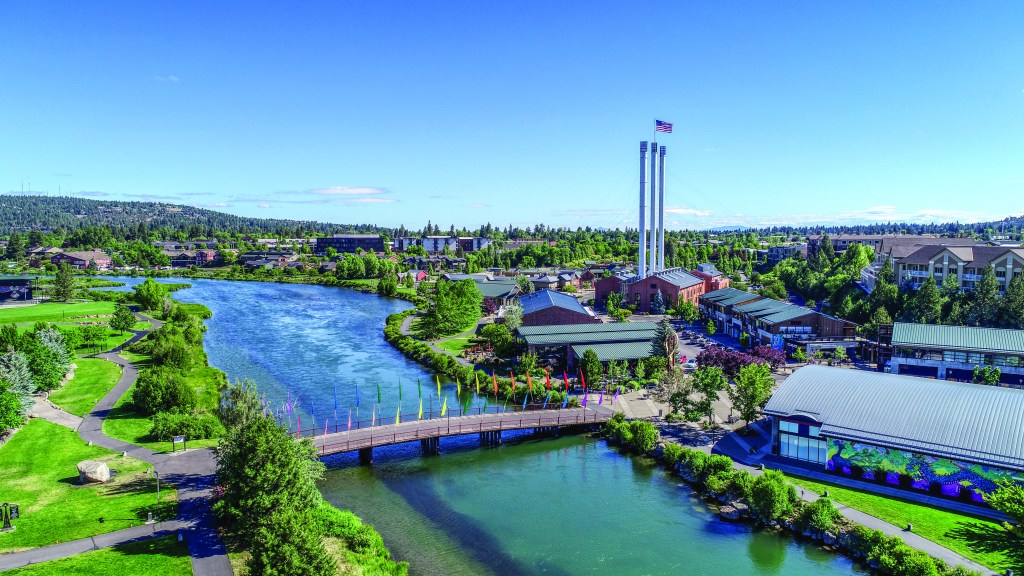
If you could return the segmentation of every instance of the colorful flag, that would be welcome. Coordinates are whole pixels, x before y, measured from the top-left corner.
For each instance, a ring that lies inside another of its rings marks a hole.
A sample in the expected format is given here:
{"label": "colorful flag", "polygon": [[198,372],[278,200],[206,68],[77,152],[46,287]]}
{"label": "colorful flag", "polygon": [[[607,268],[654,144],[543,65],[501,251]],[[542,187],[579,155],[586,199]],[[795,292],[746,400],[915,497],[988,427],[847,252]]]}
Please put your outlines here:
{"label": "colorful flag", "polygon": [[482,413],[486,413],[488,406],[489,402],[487,397],[485,397],[483,402]]}
{"label": "colorful flag", "polygon": [[447,411],[447,398],[445,397],[441,410],[441,416],[443,417],[446,415]]}
{"label": "colorful flag", "polygon": [[550,372],[545,372],[546,384],[547,390],[550,391],[551,387]]}
{"label": "colorful flag", "polygon": [[399,400],[401,403],[402,399],[402,386],[399,378],[398,385],[398,390]]}
{"label": "colorful flag", "polygon": [[375,426],[375,417],[376,407],[375,405],[371,411],[371,428]]}
{"label": "colorful flag", "polygon": [[656,124],[655,131],[657,132],[672,133],[672,129],[673,125],[670,123],[659,120],[655,120]]}
{"label": "colorful flag", "polygon": [[395,425],[400,424],[401,406],[399,405],[396,411],[396,418]]}
{"label": "colorful flag", "polygon": [[352,412],[351,408],[350,408],[348,416],[348,420],[347,429],[351,431],[352,419]]}
{"label": "colorful flag", "polygon": [[461,396],[461,384],[458,378],[456,378],[457,388],[457,396]]}
{"label": "colorful flag", "polygon": [[527,402],[529,398],[529,394],[528,392],[525,396],[524,394],[524,401],[522,406],[522,410],[525,411],[526,409]]}
{"label": "colorful flag", "polygon": [[584,385],[583,392],[583,397],[581,403],[581,407],[586,407],[587,403],[588,392],[586,387]]}
{"label": "colorful flag", "polygon": [[376,384],[377,388],[377,402],[378,404],[382,404],[382,399],[381,388],[379,383]]}
{"label": "colorful flag", "polygon": [[528,389],[529,394],[532,394],[532,380],[529,373],[527,373]]}
{"label": "colorful flag", "polygon": [[581,368],[579,372],[581,383],[583,388],[586,389],[587,385],[585,379],[585,378]]}
{"label": "colorful flag", "polygon": [[323,435],[326,436],[328,432],[328,419],[325,419],[325,422],[324,431]]}
{"label": "colorful flag", "polygon": [[619,387],[616,387],[613,399],[613,404],[617,402],[619,395]]}
{"label": "colorful flag", "polygon": [[492,372],[493,381],[494,387],[494,393],[497,397],[498,391],[498,383],[496,375],[496,372]]}
{"label": "colorful flag", "polygon": [[603,403],[603,398],[605,390],[603,387],[600,392],[599,399],[599,405],[602,405]]}
{"label": "colorful flag", "polygon": [[563,370],[563,375],[565,391],[567,392],[569,389],[569,382],[567,377],[567,373]]}
{"label": "colorful flag", "polygon": [[550,398],[551,394],[550,390],[547,394],[543,403],[542,409],[546,409],[546,407]]}
{"label": "colorful flag", "polygon": [[355,397],[356,403],[356,407],[358,408],[360,404],[360,397],[358,385],[356,385]]}
{"label": "colorful flag", "polygon": [[419,403],[418,419],[422,421],[423,413],[423,407],[422,398],[420,398]]}
{"label": "colorful flag", "polygon": [[475,381],[476,394],[479,395],[480,391],[479,378],[477,373],[474,373]]}
{"label": "colorful flag", "polygon": [[436,374],[435,377],[437,383],[438,397],[442,396],[441,395],[441,385],[438,374],[437,376]]}
{"label": "colorful flag", "polygon": [[561,408],[564,409],[567,407],[567,404],[569,397],[568,391],[566,391],[563,398],[563,402]]}
{"label": "colorful flag", "polygon": [[297,425],[296,436],[297,438],[301,438],[301,416],[298,416],[297,421]]}
{"label": "colorful flag", "polygon": [[422,398],[422,384],[421,380],[417,379],[418,385],[418,396],[421,400]]}

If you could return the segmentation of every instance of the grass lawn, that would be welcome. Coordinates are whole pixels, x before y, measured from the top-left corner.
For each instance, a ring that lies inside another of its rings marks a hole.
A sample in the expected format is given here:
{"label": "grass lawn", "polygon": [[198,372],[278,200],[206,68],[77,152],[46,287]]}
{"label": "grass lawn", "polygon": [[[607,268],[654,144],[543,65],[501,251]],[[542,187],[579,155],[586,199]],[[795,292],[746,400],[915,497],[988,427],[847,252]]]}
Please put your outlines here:
{"label": "grass lawn", "polygon": [[457,356],[466,348],[470,346],[470,336],[466,336],[443,341],[437,343],[438,347],[446,351],[452,355]]}
{"label": "grass lawn", "polygon": [[82,416],[90,411],[100,399],[116,385],[121,375],[121,368],[116,364],[106,360],[95,358],[80,358],[75,361],[77,367],[72,380],[59,390],[50,395],[50,399],[53,403],[69,413]]}
{"label": "grass lawn", "polygon": [[[417,338],[424,340],[435,340],[427,337],[424,330],[423,322],[426,320],[424,316],[416,315],[410,326],[410,333]],[[460,328],[452,334],[443,336],[441,338],[465,333],[476,328],[480,320],[479,314],[475,319]],[[438,345],[443,347],[443,343],[438,343]]]}
{"label": "grass lawn", "polygon": [[[32,419],[0,449],[0,484],[3,488],[3,500],[20,504],[21,518],[15,521],[16,531],[5,534],[0,539],[0,552],[13,551],[52,544],[57,540],[68,541],[138,525],[143,522],[148,511],[161,518],[172,518],[176,513],[176,491],[164,485],[161,491],[162,502],[157,505],[155,480],[149,474],[150,466],[140,460],[120,455],[99,446],[88,446],[70,429],[39,419]],[[83,460],[105,461],[115,475],[107,484],[79,487],[76,465]]]}
{"label": "grass lawn", "polygon": [[114,302],[84,302],[82,303],[43,303],[29,306],[6,308],[0,307],[0,324],[19,323],[52,322],[63,322],[75,317],[101,315],[110,315],[114,313],[115,307]]}
{"label": "grass lawn", "polygon": [[1009,568],[1016,573],[1024,573],[1024,550],[1019,541],[1011,542],[1003,539],[1005,532],[998,523],[935,508],[838,486],[789,476],[791,482],[820,494],[827,489],[830,499],[898,526],[913,524],[915,533],[992,569],[1002,572]]}
{"label": "grass lawn", "polygon": [[185,576],[193,574],[186,544],[178,542],[176,536],[165,536],[86,553],[66,558],[28,566],[7,572],[11,576],[48,576],[58,574],[73,574],[77,576],[106,576],[113,573],[124,574],[144,574],[148,576]]}

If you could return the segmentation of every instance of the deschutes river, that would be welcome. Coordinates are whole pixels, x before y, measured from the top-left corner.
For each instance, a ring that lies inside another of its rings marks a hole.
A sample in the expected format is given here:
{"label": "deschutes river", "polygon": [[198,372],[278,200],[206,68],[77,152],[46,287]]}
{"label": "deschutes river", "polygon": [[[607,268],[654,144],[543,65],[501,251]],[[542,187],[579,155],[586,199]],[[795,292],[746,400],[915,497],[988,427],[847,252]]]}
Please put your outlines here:
{"label": "deschutes river", "polygon": [[[360,466],[354,454],[327,458],[328,471],[320,490],[336,506],[352,510],[379,530],[395,558],[410,562],[410,575],[578,575],[834,575],[867,574],[845,558],[792,538],[720,521],[682,482],[647,459],[623,455],[602,441],[581,434],[543,439],[507,433],[503,447],[480,449],[476,437],[442,439],[439,457],[421,458],[416,443],[375,450],[373,466]],[[436,404],[437,385],[428,372],[403,357],[382,339],[385,316],[409,307],[408,303],[345,289],[303,285],[187,279],[194,287],[174,293],[177,300],[203,303],[213,311],[205,341],[210,364],[225,371],[230,379],[253,378],[272,406],[280,406],[290,398],[301,406],[302,427],[346,420],[358,397],[363,418],[376,403],[380,384],[381,413],[393,416],[402,397],[402,414],[416,414],[420,397]],[[443,382],[442,396],[455,405],[455,383]],[[134,285],[142,279],[112,278]]]}

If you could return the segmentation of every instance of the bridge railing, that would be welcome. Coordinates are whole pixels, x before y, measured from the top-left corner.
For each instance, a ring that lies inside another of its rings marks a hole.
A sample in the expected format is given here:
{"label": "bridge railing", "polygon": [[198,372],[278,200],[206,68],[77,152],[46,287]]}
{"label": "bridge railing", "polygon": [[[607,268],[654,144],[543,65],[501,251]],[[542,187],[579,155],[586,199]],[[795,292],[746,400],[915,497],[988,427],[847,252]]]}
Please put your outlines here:
{"label": "bridge railing", "polygon": [[[347,413],[339,414],[336,422],[333,414],[324,421],[319,421],[311,426],[296,430],[290,421],[288,425],[290,434],[297,437],[317,437],[346,431],[380,427],[416,421],[437,420],[487,414],[510,414],[543,410],[548,411],[562,410],[561,404],[549,403],[538,403],[522,405],[518,404],[512,406],[490,405],[485,408],[480,406],[463,410],[463,407],[449,407],[442,416],[440,408],[423,412],[421,417],[418,411],[385,414],[378,413],[370,419],[356,412],[350,424]],[[564,410],[573,410],[571,406]]]}
{"label": "bridge railing", "polygon": [[571,412],[567,410],[564,412],[552,410],[531,414],[522,411],[502,413],[502,417],[482,420],[467,420],[457,417],[445,420],[436,420],[436,425],[424,426],[433,422],[424,420],[417,426],[406,429],[398,428],[383,430],[368,429],[369,434],[364,433],[355,438],[326,443],[318,447],[319,455],[325,455],[425,439],[467,434],[536,428],[570,426],[602,423],[608,419],[607,415],[587,410],[576,409]]}

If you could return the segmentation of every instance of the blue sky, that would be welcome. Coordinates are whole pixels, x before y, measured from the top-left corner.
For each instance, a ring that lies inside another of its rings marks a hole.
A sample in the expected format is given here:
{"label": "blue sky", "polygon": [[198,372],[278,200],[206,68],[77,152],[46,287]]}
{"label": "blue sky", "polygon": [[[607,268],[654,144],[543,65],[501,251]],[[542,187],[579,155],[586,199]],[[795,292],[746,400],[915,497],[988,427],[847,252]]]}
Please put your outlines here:
{"label": "blue sky", "polygon": [[673,228],[730,225],[976,220],[1024,213],[1024,2],[784,2],[647,2],[640,9],[623,2],[333,2],[311,3],[201,2],[3,2],[0,8],[0,191],[28,190],[98,198],[172,201],[248,215],[420,227],[429,219],[440,225],[494,225],[636,226],[639,141],[651,138],[654,117],[675,123],[675,132],[658,140],[668,146],[667,219]]}

